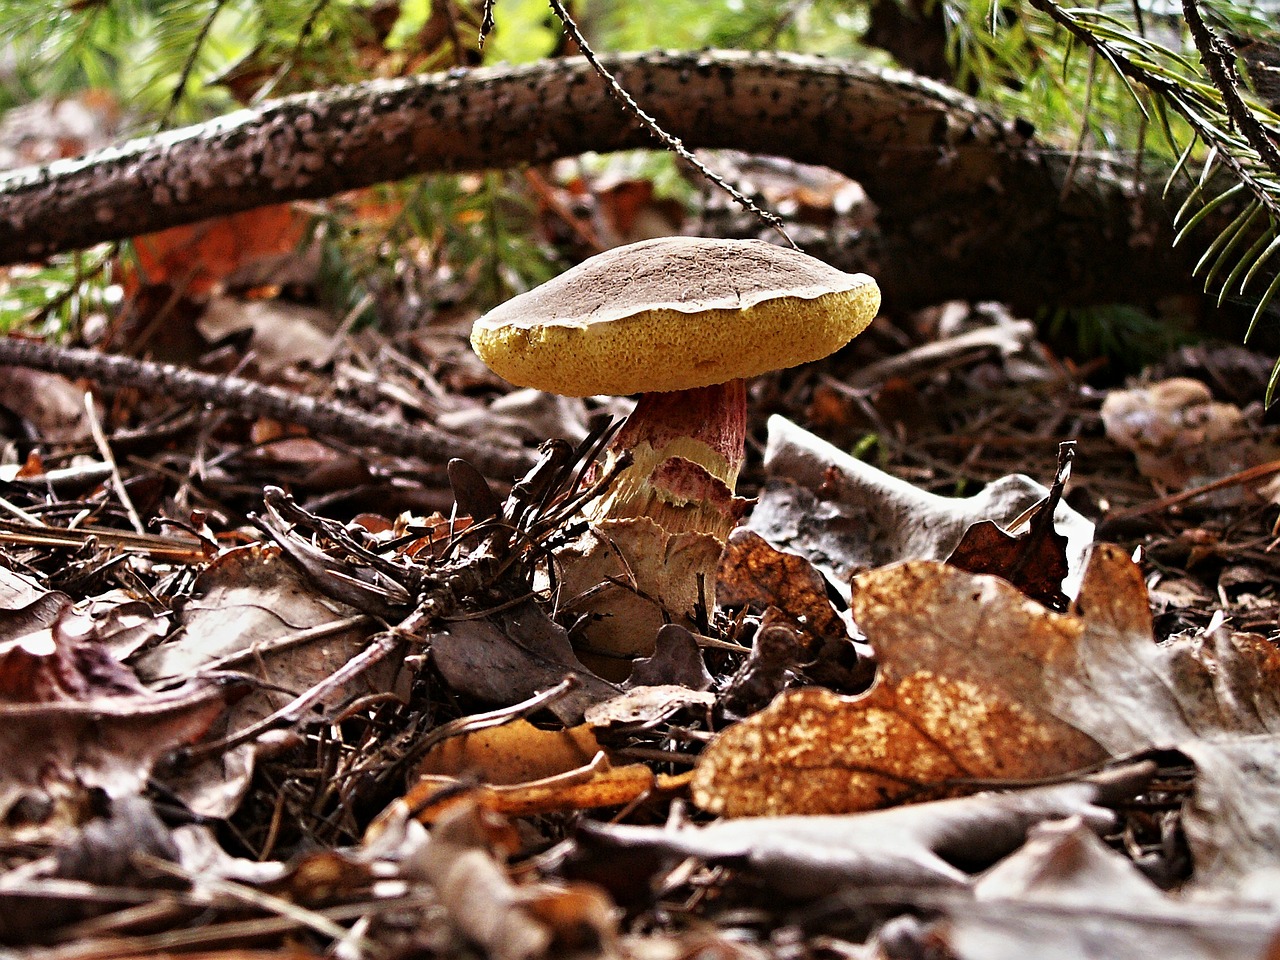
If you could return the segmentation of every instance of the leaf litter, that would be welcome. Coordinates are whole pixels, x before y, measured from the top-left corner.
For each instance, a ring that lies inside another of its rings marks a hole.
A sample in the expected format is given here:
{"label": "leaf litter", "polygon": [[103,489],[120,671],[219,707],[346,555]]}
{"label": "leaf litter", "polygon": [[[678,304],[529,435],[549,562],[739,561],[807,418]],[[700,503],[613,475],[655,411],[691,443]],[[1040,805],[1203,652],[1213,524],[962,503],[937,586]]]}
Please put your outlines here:
{"label": "leaf litter", "polygon": [[[1277,654],[1270,638],[1239,627],[1274,623],[1265,520],[1253,515],[1254,540],[1190,502],[1120,547],[1094,543],[1095,520],[1158,495],[1103,436],[1104,409],[1022,336],[1003,368],[1029,401],[998,422],[949,414],[938,392],[982,392],[1002,372],[967,352],[923,351],[884,383],[839,389],[840,357],[823,374],[773,375],[757,388],[776,411],[826,387],[828,442],[775,415],[753,481],[762,494],[720,562],[717,608],[701,623],[663,626],[651,655],[607,681],[582,663],[582,617],[558,580],[557,554],[581,532],[577,509],[603,479],[587,467],[603,443],[591,401],[564,405],[527,397],[487,414],[493,385],[447,349],[424,366],[463,431],[534,442],[557,435],[525,478],[487,478],[462,461],[433,474],[373,453],[344,451],[362,478],[360,491],[323,490],[325,452],[286,446],[311,494],[241,486],[237,471],[264,469],[234,447],[281,434],[259,422],[190,435],[226,453],[171,452],[157,505],[181,536],[128,533],[125,512],[92,471],[66,496],[29,483],[13,493],[58,535],[5,525],[0,664],[4,874],[0,876],[0,939],[57,956],[109,956],[254,943],[318,955],[679,956],[706,950],[759,957],[827,950],[851,956],[1089,956],[1102,941],[1124,956],[1267,956],[1276,935]],[[843,452],[861,414],[892,420],[915,434],[878,468]],[[966,463],[984,486],[964,496],[944,455],[971,434],[985,457]],[[1060,434],[1082,434],[1072,478],[1054,452]],[[1044,428],[1073,409],[1076,430]]]}

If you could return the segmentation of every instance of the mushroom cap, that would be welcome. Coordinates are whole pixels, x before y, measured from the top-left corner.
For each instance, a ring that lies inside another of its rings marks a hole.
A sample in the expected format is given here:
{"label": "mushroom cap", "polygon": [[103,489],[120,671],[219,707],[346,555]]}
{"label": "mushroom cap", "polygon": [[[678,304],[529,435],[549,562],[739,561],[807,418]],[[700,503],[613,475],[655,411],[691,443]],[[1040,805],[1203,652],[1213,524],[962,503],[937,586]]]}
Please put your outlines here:
{"label": "mushroom cap", "polygon": [[662,392],[708,386],[812,361],[829,355],[865,329],[877,312],[881,294],[873,279],[863,274],[848,274],[800,252],[761,241],[671,237],[630,244],[601,253],[536,288],[506,302],[475,321],[471,337],[473,348],[489,367],[511,383],[568,396]]}

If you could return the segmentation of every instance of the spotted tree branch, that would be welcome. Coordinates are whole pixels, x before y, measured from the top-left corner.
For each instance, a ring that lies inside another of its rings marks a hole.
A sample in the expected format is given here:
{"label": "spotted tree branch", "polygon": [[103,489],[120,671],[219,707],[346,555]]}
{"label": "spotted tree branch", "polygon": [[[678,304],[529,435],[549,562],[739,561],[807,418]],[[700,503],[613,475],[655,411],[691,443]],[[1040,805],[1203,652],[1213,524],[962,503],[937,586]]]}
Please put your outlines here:
{"label": "spotted tree branch", "polygon": [[[1187,272],[1170,251],[1167,219],[1149,191],[1135,200],[1101,168],[1076,174],[1070,191],[1063,191],[1064,161],[1038,143],[1024,124],[1007,121],[954,90],[915,75],[796,55],[709,52],[612,56],[601,61],[664,129],[691,147],[737,149],[826,165],[860,181],[880,210],[875,241],[835,244],[829,258],[875,273],[890,302],[904,307],[955,297],[1003,299],[1014,304],[1125,301],[1182,290]],[[656,146],[652,136],[612,99],[604,83],[583,59],[569,58],[510,68],[481,69],[357,85],[278,100],[205,123],[43,168],[15,171],[0,180],[0,262],[16,262],[285,200],[315,198],[415,174],[538,163],[579,153]]]}

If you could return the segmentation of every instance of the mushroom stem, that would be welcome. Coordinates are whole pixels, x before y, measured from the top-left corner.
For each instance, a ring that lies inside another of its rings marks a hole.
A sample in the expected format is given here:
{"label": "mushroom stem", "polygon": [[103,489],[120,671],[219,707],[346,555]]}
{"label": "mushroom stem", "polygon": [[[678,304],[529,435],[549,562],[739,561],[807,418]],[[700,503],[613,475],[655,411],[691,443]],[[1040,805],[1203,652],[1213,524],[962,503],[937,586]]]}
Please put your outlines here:
{"label": "mushroom stem", "polygon": [[605,470],[625,454],[632,464],[621,473],[608,492],[587,511],[593,520],[649,517],[668,533],[705,532],[723,541],[741,515],[744,503],[733,495],[744,456],[746,428],[746,387],[743,378],[721,384],[686,390],[644,394],[607,451]]}

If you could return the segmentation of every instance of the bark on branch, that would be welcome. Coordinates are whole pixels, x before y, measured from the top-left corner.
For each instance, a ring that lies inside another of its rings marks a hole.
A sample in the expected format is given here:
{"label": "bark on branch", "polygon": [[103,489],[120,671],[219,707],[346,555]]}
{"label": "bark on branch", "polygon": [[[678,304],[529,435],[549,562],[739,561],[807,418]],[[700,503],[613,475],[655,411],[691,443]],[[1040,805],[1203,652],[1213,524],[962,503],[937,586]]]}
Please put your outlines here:
{"label": "bark on branch", "polygon": [[[997,298],[1017,304],[1128,301],[1184,288],[1186,272],[1169,250],[1167,217],[1144,197],[1136,208],[1118,181],[1076,172],[1073,189],[1063,196],[1063,162],[1040,147],[1022,125],[1006,121],[946,86],[909,74],[796,55],[707,52],[624,55],[605,58],[606,65],[664,128],[694,148],[732,148],[827,165],[861,182],[880,210],[881,237],[873,248],[858,247],[859,267],[875,272],[890,302],[903,308],[950,297]],[[358,85],[280,100],[210,122],[47,167],[17,171],[0,180],[0,262],[15,262],[284,200],[314,198],[419,173],[536,163],[585,152],[654,146],[650,136],[608,96],[604,84],[583,60],[576,57],[511,68],[483,69]]]}

